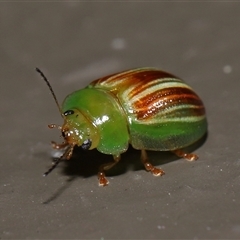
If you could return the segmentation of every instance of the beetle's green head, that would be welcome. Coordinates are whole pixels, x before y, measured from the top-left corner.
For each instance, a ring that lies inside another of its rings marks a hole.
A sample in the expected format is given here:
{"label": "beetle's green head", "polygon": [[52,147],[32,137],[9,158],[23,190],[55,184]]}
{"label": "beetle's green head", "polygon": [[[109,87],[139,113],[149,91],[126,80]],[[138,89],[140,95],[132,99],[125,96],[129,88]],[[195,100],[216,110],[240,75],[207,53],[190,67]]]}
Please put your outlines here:
{"label": "beetle's green head", "polygon": [[80,110],[76,109],[72,109],[64,112],[63,115],[64,119],[64,123],[62,127],[62,134],[65,140],[68,144],[73,145],[81,146],[81,147],[86,150],[90,149],[89,150],[93,149],[97,147],[99,142],[99,134],[96,128],[92,123],[92,121],[85,116],[84,115]]}

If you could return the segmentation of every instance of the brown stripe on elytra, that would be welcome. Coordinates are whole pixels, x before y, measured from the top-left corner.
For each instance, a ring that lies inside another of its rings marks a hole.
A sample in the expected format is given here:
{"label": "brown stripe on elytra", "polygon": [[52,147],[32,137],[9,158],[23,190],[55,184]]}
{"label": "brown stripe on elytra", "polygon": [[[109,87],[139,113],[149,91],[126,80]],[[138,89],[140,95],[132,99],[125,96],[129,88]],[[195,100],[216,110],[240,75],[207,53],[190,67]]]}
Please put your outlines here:
{"label": "brown stripe on elytra", "polygon": [[169,78],[176,79],[178,78],[169,73],[163,71],[152,69],[146,69],[146,71],[140,72],[135,74],[131,77],[134,78],[131,83],[135,84],[135,85],[134,89],[130,92],[129,91],[128,97],[131,98],[135,96],[148,88],[159,84],[159,81],[158,83],[154,82],[155,80],[160,79]]}
{"label": "brown stripe on elytra", "polygon": [[[188,99],[185,104],[182,100],[181,105],[185,105],[189,107],[188,108],[182,109],[174,109],[174,111],[172,112],[164,113],[166,114],[165,117],[168,118],[177,117],[194,116],[203,116],[205,113],[205,109],[203,105],[191,105],[189,99]],[[157,114],[160,112],[165,110],[166,109],[170,109],[180,104],[176,101],[175,103],[172,102],[168,103],[165,101],[164,100],[163,105],[159,106],[153,106],[153,105],[149,107],[147,106],[144,108],[136,110],[135,114],[137,115],[137,119],[140,120],[146,120],[152,118]]]}
{"label": "brown stripe on elytra", "polygon": [[140,69],[135,69],[123,72],[118,73],[104,77],[93,82],[92,84],[96,85],[97,84],[101,84],[105,82],[110,85],[113,83],[115,84],[117,80],[122,88],[127,88],[135,85],[136,87],[136,88],[133,89],[137,89],[137,85],[138,86],[144,85],[154,80],[162,78],[177,78],[171,74],[159,70],[144,68],[138,68]]}
{"label": "brown stripe on elytra", "polygon": [[[129,91],[128,98],[130,99],[134,97],[147,89],[161,84],[172,82],[182,82],[182,80],[174,78],[164,77],[166,78],[158,79],[160,78],[152,79],[152,82],[142,82],[135,86],[135,87],[130,93]],[[156,81],[157,80],[159,81]]]}
{"label": "brown stripe on elytra", "polygon": [[133,107],[134,107],[138,119],[146,119],[151,118],[159,112],[165,110],[166,108],[169,109],[179,105],[189,105],[189,111],[191,111],[191,115],[196,116],[200,116],[205,114],[205,110],[202,102],[196,94],[189,89],[189,93],[187,93],[187,91],[183,94],[177,94],[173,92],[170,94],[164,96],[164,95],[158,96],[160,95],[155,94],[154,97],[151,97],[142,101],[142,99],[138,102],[135,103]]}
{"label": "brown stripe on elytra", "polygon": [[150,69],[146,69],[146,70],[141,72],[137,72],[128,77],[130,81],[128,82],[129,86],[135,86],[133,90],[128,94],[129,98],[131,98],[136,95],[142,91],[143,91],[151,86],[153,86],[157,84],[153,82],[154,81],[158,79],[171,78],[176,78],[176,77],[166,72],[161,71],[157,70]]}
{"label": "brown stripe on elytra", "polygon": [[[174,100],[175,97],[183,99],[187,96],[191,96],[194,99],[196,99],[196,103],[200,103],[196,105],[202,105],[202,102],[196,94],[191,89],[182,87],[170,87],[168,88],[160,89],[146,95],[141,98],[139,98],[134,104],[133,102],[134,107],[138,109],[139,108],[145,107],[146,105],[150,105],[154,103],[152,102],[158,101],[162,101],[165,99]],[[130,99],[129,99],[130,101],[132,100]]]}
{"label": "brown stripe on elytra", "polygon": [[127,78],[128,75],[134,74],[134,72],[138,72],[142,70],[140,69],[134,69],[132,70],[128,70],[123,72],[119,72],[114,74],[108,75],[104,77],[100,78],[96,80],[91,83],[92,85],[96,85],[101,84],[105,82],[108,84],[111,84],[109,83],[114,82]]}

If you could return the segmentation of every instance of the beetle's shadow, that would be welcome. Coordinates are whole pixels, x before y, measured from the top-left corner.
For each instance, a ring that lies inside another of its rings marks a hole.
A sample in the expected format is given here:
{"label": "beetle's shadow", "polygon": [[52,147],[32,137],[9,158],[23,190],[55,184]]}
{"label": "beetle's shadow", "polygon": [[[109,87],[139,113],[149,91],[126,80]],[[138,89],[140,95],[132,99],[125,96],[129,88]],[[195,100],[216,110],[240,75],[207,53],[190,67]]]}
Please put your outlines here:
{"label": "beetle's shadow", "polygon": [[[43,202],[43,204],[48,204],[54,200],[65,191],[75,179],[78,175],[85,178],[95,175],[96,176],[99,168],[101,164],[107,163],[113,161],[112,156],[107,155],[99,153],[97,150],[88,151],[84,151],[79,148],[75,148],[73,156],[70,161],[63,161],[62,172],[65,175],[70,176],[65,185],[59,188],[53,195]],[[106,172],[106,176],[115,176],[123,174],[131,168],[131,171],[137,171],[144,170],[144,167],[140,159],[140,151],[129,147],[128,151],[122,155],[122,160],[112,168]],[[161,166],[165,164],[180,159],[176,155],[170,152],[158,152],[148,151],[149,161],[155,166]],[[201,146],[207,139],[207,133],[203,138],[194,144],[189,147],[184,149],[187,152],[191,152],[195,150]]]}
{"label": "beetle's shadow", "polygon": [[[70,176],[81,176],[85,178],[92,176],[97,175],[99,168],[103,164],[113,162],[113,157],[110,155],[103,154],[97,151],[98,150],[85,151],[80,148],[76,147],[73,154],[72,158],[63,162],[62,174]],[[140,158],[141,151],[134,149],[130,146],[127,152],[121,155],[121,160],[113,167],[106,172],[106,176],[115,176],[123,174],[129,170],[136,171],[145,170]],[[149,161],[155,166],[160,166],[181,159],[171,152],[166,152],[148,151]],[[205,142],[207,138],[207,133],[205,136],[195,143],[188,147],[183,150],[188,153],[193,152],[198,148]]]}

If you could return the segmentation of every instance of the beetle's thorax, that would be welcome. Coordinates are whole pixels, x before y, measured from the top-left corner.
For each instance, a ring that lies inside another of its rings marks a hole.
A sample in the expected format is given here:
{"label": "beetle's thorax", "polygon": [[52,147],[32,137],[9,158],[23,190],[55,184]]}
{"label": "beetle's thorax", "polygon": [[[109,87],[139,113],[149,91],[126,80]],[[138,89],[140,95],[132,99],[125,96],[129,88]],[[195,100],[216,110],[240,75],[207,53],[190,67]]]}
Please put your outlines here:
{"label": "beetle's thorax", "polygon": [[62,134],[66,142],[71,145],[83,146],[83,145],[87,140],[91,141],[91,145],[88,149],[93,149],[97,147],[99,140],[99,136],[98,132],[96,128],[89,119],[88,119],[82,114],[80,110],[76,109],[72,109],[70,110],[65,112],[64,115],[64,123],[62,127]]}
{"label": "beetle's thorax", "polygon": [[[74,129],[73,137],[66,139],[70,142],[73,140],[78,142],[77,144],[79,145],[88,138],[89,132],[91,133],[92,147],[96,147],[98,151],[106,154],[117,155],[127,150],[129,139],[127,124],[127,120],[122,108],[116,96],[109,91],[104,89],[93,88],[89,88],[81,89],[67,96],[62,105],[62,111],[64,116],[67,120],[62,128],[66,129],[69,128],[67,131],[69,132],[71,126],[72,131]],[[82,148],[86,149],[90,141],[86,141],[82,147]],[[81,140],[77,140],[77,136],[80,136]],[[73,115],[71,110],[75,110]]]}

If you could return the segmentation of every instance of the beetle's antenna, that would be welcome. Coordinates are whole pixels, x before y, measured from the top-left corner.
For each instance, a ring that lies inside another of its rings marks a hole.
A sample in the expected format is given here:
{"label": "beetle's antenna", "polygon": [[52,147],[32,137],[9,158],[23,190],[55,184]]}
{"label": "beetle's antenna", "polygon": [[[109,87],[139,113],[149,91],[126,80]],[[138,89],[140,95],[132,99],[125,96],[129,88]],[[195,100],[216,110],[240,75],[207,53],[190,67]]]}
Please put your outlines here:
{"label": "beetle's antenna", "polygon": [[[51,85],[50,84],[50,83],[46,77],[43,73],[39,68],[36,68],[36,70],[40,75],[46,83],[48,87],[49,88],[52,95],[58,108],[61,115],[63,118],[63,115],[59,104],[56,96],[53,90]],[[58,163],[56,165],[60,162],[58,160]],[[54,169],[56,167],[55,165]]]}
{"label": "beetle's antenna", "polygon": [[55,160],[53,164],[43,175],[45,177],[46,176],[55,169],[60,162],[61,160],[62,162],[62,158],[59,158],[55,159]]}
{"label": "beetle's antenna", "polygon": [[46,176],[55,169],[60,162],[65,159],[71,159],[69,158],[73,155],[72,154],[74,147],[74,145],[69,145],[66,149],[63,155],[59,158],[55,158],[54,160],[55,160],[53,164],[43,175],[44,177]]}

